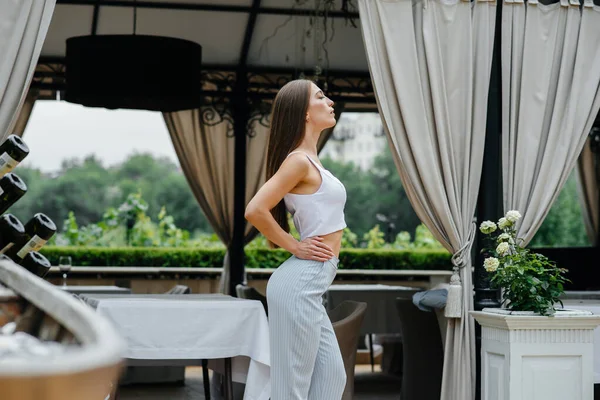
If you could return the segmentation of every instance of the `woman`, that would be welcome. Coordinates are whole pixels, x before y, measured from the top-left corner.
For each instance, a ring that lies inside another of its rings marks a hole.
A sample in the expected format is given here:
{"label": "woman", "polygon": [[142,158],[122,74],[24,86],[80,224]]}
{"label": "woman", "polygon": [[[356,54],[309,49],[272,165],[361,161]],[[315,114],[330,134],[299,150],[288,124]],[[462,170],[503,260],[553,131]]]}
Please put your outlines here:
{"label": "woman", "polygon": [[[269,280],[267,290],[271,351],[272,400],[340,400],[345,386],[346,376],[340,350],[330,321],[322,304],[322,297],[336,275],[342,232],[346,226],[343,211],[346,199],[346,193],[343,184],[321,165],[317,157],[317,142],[322,131],[335,125],[333,104],[315,84],[307,80],[294,80],[281,88],[273,104],[267,160],[267,181],[247,206],[246,217],[274,246],[286,249],[293,255],[279,267]],[[300,242],[289,234],[286,209],[293,215],[294,224],[300,235]]]}

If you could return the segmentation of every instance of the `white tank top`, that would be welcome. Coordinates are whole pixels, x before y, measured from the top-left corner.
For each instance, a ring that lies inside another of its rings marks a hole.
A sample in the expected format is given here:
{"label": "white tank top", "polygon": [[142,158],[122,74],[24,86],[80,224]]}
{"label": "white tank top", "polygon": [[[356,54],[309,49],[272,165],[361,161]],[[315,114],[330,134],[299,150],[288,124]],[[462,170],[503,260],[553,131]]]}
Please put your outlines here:
{"label": "white tank top", "polygon": [[[346,227],[344,216],[344,208],[346,200],[346,191],[344,186],[336,177],[313,160],[308,154],[304,153],[309,160],[320,172],[322,181],[320,187],[315,193],[309,194],[299,194],[289,193],[284,196],[284,201],[287,209],[292,215],[294,224],[299,233],[302,240],[309,237],[324,235],[338,231]],[[302,153],[304,152],[296,151],[289,154],[288,156],[295,153]]]}

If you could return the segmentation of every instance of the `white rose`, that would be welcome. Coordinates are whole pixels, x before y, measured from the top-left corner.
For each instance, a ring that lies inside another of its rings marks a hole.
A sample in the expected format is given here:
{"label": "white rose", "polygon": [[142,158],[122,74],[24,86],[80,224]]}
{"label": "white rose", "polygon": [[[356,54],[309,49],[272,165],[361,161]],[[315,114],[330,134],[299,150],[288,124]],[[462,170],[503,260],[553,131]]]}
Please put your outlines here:
{"label": "white rose", "polygon": [[495,223],[491,221],[484,221],[480,226],[480,231],[485,234],[489,234],[494,232],[495,230],[496,232],[497,227]]}
{"label": "white rose", "polygon": [[520,219],[521,218],[521,214],[516,210],[511,210],[506,213],[506,219],[512,223],[514,223]]}
{"label": "white rose", "polygon": [[499,254],[497,255],[503,256],[507,254],[509,252],[510,248],[509,244],[505,242],[502,242],[497,246],[496,251]]}
{"label": "white rose", "polygon": [[487,272],[492,272],[496,271],[499,265],[499,261],[497,258],[493,257],[489,257],[484,260],[484,267]]}
{"label": "white rose", "polygon": [[512,242],[512,239],[510,234],[506,233],[503,233],[499,235],[497,239],[501,242]]}
{"label": "white rose", "polygon": [[511,225],[512,227],[512,222],[503,217],[504,218],[500,218],[498,222],[498,227],[501,229],[505,229],[510,227]]}

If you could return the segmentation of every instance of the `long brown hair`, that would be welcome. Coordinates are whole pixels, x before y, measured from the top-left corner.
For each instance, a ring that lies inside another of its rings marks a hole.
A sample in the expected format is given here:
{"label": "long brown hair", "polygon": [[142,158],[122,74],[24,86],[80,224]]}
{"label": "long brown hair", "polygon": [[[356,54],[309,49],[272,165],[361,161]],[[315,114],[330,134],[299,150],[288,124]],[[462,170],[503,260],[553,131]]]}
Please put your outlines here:
{"label": "long brown hair", "polygon": [[[311,87],[311,81],[303,79],[290,81],[282,87],[277,94],[272,107],[270,131],[267,156],[266,179],[270,179],[277,171],[289,153],[299,145],[303,139],[305,131],[305,117],[307,113],[310,99]],[[284,200],[282,200],[270,211],[277,222],[286,232],[290,232]],[[270,243],[271,247],[277,247],[274,243]]]}

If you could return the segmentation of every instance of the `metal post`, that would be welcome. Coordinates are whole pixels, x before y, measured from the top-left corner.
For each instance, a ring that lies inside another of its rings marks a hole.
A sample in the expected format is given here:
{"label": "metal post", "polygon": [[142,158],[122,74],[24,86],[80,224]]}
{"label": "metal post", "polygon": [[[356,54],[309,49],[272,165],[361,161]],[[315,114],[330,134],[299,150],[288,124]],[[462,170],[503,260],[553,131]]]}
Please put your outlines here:
{"label": "metal post", "polygon": [[[503,211],[502,196],[501,145],[502,119],[501,106],[502,102],[501,93],[502,88],[500,55],[501,51],[501,26],[502,2],[498,1],[497,6],[496,25],[488,103],[486,134],[482,174],[477,207],[477,220],[478,224],[485,220],[497,221]],[[474,248],[475,260],[474,283],[474,309],[478,310],[500,306],[498,291],[490,288],[490,283],[487,273],[483,268],[483,257],[481,250],[483,246],[483,235],[478,231],[477,239]],[[476,399],[480,399],[481,389],[481,378],[480,374],[481,358],[481,328],[476,322]]]}
{"label": "metal post", "polygon": [[244,216],[246,203],[245,199],[246,185],[246,145],[249,114],[249,108],[246,94],[248,85],[246,73],[243,70],[238,72],[236,79],[236,83],[232,100],[232,113],[234,120],[234,138],[235,142],[234,153],[235,158],[234,163],[234,217],[232,242],[229,248],[230,264],[230,282],[229,293],[235,296],[235,286],[243,282],[245,266],[244,240],[245,220]]}
{"label": "metal post", "polygon": [[235,139],[234,154],[234,225],[232,241],[229,249],[230,263],[230,281],[229,294],[236,296],[236,285],[244,282],[245,262],[244,243],[246,195],[246,155],[247,147],[246,143],[249,126],[250,112],[248,93],[248,75],[247,60],[257,18],[261,0],[253,0],[240,53],[240,57],[236,71],[236,81],[231,99],[232,115],[234,119],[234,135]]}
{"label": "metal post", "polygon": [[[591,130],[590,135],[590,149],[594,156],[594,166],[596,182],[598,188],[600,188],[600,121],[600,113],[596,118],[594,125]],[[597,236],[596,243],[592,243],[598,249],[600,249],[600,223],[596,232]],[[596,206],[600,211],[600,195]]]}

